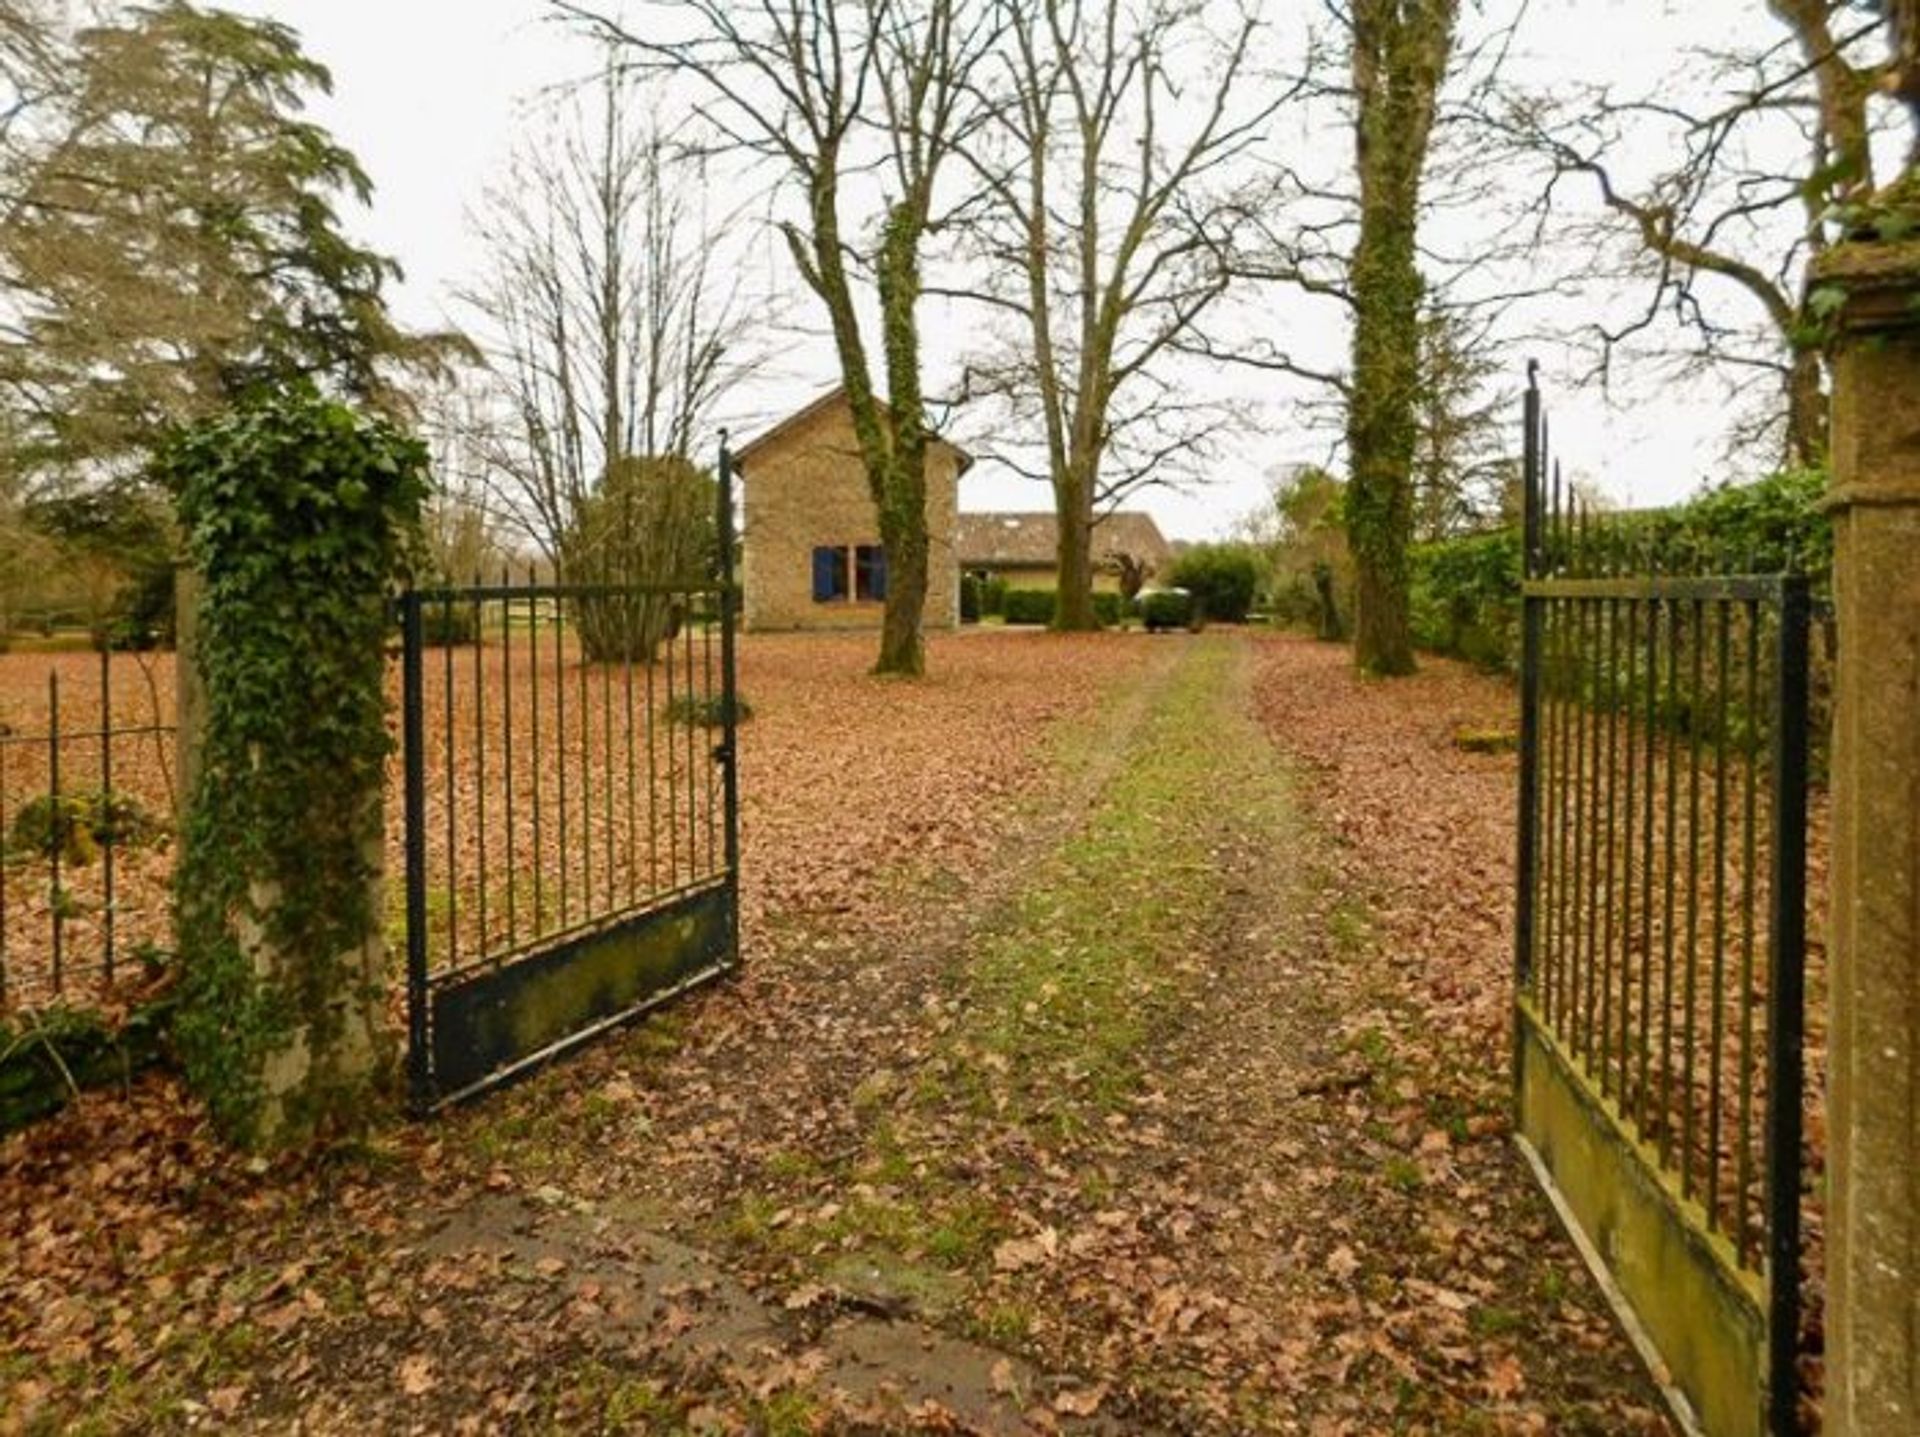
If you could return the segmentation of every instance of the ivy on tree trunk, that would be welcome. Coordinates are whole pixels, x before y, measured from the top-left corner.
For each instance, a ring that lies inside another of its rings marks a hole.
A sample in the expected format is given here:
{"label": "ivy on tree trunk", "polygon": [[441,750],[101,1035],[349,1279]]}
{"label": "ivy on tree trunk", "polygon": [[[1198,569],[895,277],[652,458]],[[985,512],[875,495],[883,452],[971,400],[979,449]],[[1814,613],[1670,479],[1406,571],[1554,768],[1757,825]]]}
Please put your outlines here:
{"label": "ivy on tree trunk", "polygon": [[1417,250],[1421,185],[1440,86],[1452,51],[1458,0],[1356,0],[1351,15],[1357,169],[1361,194],[1360,233],[1350,263],[1349,285],[1354,313],[1352,374],[1347,433],[1351,471],[1347,520],[1357,575],[1355,660],[1364,672],[1393,676],[1413,672],[1409,555],[1414,516],[1413,465],[1418,427],[1420,314],[1425,291]]}

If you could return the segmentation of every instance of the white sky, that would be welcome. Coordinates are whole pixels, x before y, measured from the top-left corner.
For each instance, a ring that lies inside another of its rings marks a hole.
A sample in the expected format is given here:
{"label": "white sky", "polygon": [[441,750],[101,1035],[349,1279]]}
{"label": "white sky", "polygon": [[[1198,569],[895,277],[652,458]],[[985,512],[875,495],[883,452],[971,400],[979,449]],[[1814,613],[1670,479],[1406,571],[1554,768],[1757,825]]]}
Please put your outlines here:
{"label": "white sky", "polygon": [[[224,0],[233,9],[272,16],[298,28],[311,55],[333,69],[336,93],[314,111],[359,157],[377,186],[374,208],[356,222],[357,233],[400,260],[408,278],[394,297],[400,314],[417,325],[442,324],[452,315],[448,289],[477,269],[479,249],[466,217],[488,180],[497,176],[532,101],[548,86],[585,76],[594,64],[590,45],[545,19],[542,0]],[[1636,403],[1612,407],[1598,394],[1560,393],[1554,403],[1556,447],[1577,470],[1624,503],[1678,498],[1706,479],[1731,472],[1723,457],[1729,416],[1717,387],[1642,386]],[[1723,42],[1738,31],[1773,37],[1762,0],[1532,0],[1507,73],[1548,83],[1568,77],[1645,82],[1666,72],[1674,44]],[[1295,409],[1296,391],[1243,374],[1221,381],[1260,405],[1256,430],[1234,439],[1214,481],[1186,495],[1152,491],[1141,500],[1173,537],[1216,534],[1262,501],[1267,474],[1280,465],[1326,458],[1325,436],[1304,432]],[[825,342],[808,342],[790,352],[781,371],[739,398],[729,419],[747,429],[835,381],[832,355]],[[1343,343],[1328,311],[1274,294],[1259,310],[1299,352],[1339,354]],[[983,464],[967,481],[961,501],[966,508],[1046,508],[1046,487]],[[1516,379],[1530,353],[1557,362],[1547,347],[1516,342],[1502,356]],[[1316,0],[1270,0],[1270,9],[1292,15]],[[956,353],[966,336],[944,333],[936,350]],[[1345,136],[1294,136],[1294,141],[1346,145]],[[965,323],[954,315],[934,315],[931,324],[944,331]],[[1487,0],[1495,11],[1518,0]],[[969,438],[963,416],[956,437]]]}

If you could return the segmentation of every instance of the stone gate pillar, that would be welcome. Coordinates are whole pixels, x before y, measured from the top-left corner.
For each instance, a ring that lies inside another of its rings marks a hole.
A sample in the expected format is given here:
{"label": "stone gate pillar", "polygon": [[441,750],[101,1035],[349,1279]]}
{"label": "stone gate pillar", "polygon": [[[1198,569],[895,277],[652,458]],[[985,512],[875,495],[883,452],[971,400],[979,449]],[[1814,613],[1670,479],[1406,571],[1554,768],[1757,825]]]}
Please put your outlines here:
{"label": "stone gate pillar", "polygon": [[1811,279],[1816,312],[1835,305],[1831,504],[1837,539],[1835,582],[1840,641],[1832,780],[1835,820],[1832,884],[1827,1357],[1826,1430],[1842,1437],[1906,1437],[1920,1431],[1920,243],[1845,243],[1823,258]]}

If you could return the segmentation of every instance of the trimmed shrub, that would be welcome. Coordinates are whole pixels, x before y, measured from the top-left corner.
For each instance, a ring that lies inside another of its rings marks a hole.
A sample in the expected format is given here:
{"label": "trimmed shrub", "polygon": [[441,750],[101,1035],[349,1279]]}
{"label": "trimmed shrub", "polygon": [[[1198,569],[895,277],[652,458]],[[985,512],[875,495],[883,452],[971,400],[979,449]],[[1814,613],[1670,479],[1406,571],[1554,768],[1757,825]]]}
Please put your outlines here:
{"label": "trimmed shrub", "polygon": [[1169,575],[1173,587],[1187,590],[1207,620],[1238,624],[1246,621],[1260,586],[1263,564],[1252,547],[1240,544],[1209,544],[1196,546],[1180,556]]}
{"label": "trimmed shrub", "polygon": [[1004,593],[1003,612],[1007,624],[1017,625],[1048,625],[1052,623],[1057,605],[1057,596],[1054,590],[1032,589],[1009,589]]}
{"label": "trimmed shrub", "polygon": [[977,624],[982,616],[982,584],[974,575],[962,575],[959,593],[960,617],[962,624]]}
{"label": "trimmed shrub", "polygon": [[1194,596],[1182,590],[1174,589],[1152,590],[1141,595],[1138,601],[1140,615],[1148,632],[1197,627],[1201,621],[1199,609]]}
{"label": "trimmed shrub", "polygon": [[982,611],[983,617],[1003,617],[1005,612],[1006,597],[1009,592],[1009,584],[1004,578],[994,577],[986,580],[981,588]]}
{"label": "trimmed shrub", "polygon": [[1126,603],[1122,595],[1116,592],[1096,591],[1092,597],[1095,616],[1104,627],[1118,627],[1126,614]]}

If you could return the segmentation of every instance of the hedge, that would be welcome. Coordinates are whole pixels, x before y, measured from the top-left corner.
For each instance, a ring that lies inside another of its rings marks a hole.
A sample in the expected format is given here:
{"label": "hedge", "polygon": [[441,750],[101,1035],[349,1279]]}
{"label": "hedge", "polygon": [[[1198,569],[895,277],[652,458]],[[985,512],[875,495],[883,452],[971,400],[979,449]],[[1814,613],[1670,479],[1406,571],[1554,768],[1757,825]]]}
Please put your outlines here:
{"label": "hedge", "polygon": [[[1751,484],[1719,486],[1670,509],[1602,516],[1590,542],[1607,544],[1625,568],[1643,569],[1652,553],[1667,572],[1712,573],[1805,572],[1820,592],[1830,586],[1833,530],[1820,506],[1828,483],[1824,472],[1805,470],[1780,473]],[[1521,546],[1518,531],[1508,528],[1421,545],[1413,549],[1412,617],[1417,645],[1492,669],[1512,671],[1517,667]]]}
{"label": "hedge", "polygon": [[1052,623],[1056,607],[1056,595],[1053,590],[1035,589],[1008,589],[1003,597],[1002,613],[1007,623],[1015,625],[1047,625]]}

